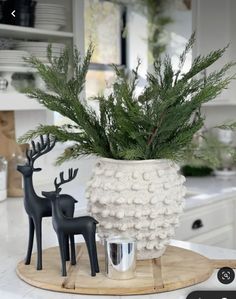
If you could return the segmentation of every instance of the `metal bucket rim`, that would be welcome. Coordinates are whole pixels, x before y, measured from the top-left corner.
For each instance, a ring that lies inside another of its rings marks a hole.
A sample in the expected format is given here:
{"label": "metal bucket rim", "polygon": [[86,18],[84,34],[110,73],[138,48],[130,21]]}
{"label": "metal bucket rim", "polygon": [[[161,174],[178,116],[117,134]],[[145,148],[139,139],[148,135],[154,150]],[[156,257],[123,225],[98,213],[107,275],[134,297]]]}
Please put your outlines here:
{"label": "metal bucket rim", "polygon": [[111,243],[113,242],[118,244],[122,244],[126,243],[124,244],[131,243],[136,243],[136,239],[132,237],[115,236],[114,236],[110,237],[105,238],[105,242],[107,243]]}

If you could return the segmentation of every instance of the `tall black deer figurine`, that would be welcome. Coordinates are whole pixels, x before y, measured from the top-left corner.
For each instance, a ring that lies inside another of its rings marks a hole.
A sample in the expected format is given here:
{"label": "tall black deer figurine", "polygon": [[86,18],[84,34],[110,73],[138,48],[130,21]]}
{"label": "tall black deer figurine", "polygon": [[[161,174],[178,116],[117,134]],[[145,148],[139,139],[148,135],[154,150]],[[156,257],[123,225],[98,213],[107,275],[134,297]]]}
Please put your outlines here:
{"label": "tall black deer figurine", "polygon": [[[29,218],[29,229],[28,248],[26,257],[25,262],[26,265],[30,264],[31,259],[34,236],[34,230],[36,231],[37,253],[37,270],[42,270],[42,217],[52,217],[52,210],[51,203],[44,197],[39,197],[36,193],[33,186],[33,173],[41,170],[41,168],[34,168],[34,163],[36,159],[52,150],[55,145],[56,139],[51,140],[48,134],[45,139],[41,134],[40,137],[40,141],[35,144],[35,142],[31,140],[31,149],[27,149],[26,152],[27,161],[26,164],[17,166],[17,170],[22,173],[24,182],[24,206]],[[74,205],[77,201],[70,195],[62,194],[60,197],[60,203],[64,214],[69,217],[73,217],[74,211]],[[68,239],[65,242],[66,259],[69,260],[69,248]]]}
{"label": "tall black deer figurine", "polygon": [[[44,196],[51,200],[52,208],[52,221],[53,227],[57,235],[59,244],[61,258],[62,268],[62,276],[67,276],[66,267],[65,249],[64,242],[66,236],[73,236],[78,234],[82,234],[86,243],[90,261],[91,272],[91,276],[95,276],[99,272],[99,268],[97,254],[96,242],[95,238],[97,221],[93,217],[87,216],[83,216],[74,218],[70,217],[66,217],[62,212],[59,198],[59,194],[61,190],[60,186],[65,183],[72,181],[76,177],[78,170],[69,169],[68,174],[68,179],[64,179],[64,172],[60,172],[60,180],[59,184],[56,177],[54,182],[55,188],[55,192],[41,192]],[[75,253],[75,245],[71,241],[71,264],[76,264]]]}

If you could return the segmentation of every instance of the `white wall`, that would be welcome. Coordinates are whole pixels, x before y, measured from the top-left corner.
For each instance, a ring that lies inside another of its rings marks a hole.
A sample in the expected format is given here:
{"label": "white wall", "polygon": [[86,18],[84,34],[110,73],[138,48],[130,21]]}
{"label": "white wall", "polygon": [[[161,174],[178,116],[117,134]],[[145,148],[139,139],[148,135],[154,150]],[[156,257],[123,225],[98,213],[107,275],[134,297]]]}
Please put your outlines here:
{"label": "white wall", "polygon": [[138,92],[140,92],[145,83],[145,79],[148,67],[148,39],[147,41],[148,33],[148,24],[145,15],[139,12],[133,8],[129,6],[127,14],[128,15],[127,20],[127,26],[128,30],[127,35],[127,65],[129,69],[133,69],[137,67],[138,57],[141,61],[141,64],[139,68],[140,81],[138,87]]}
{"label": "white wall", "polygon": [[[222,48],[230,43],[229,47],[223,57],[207,70],[207,74],[222,67],[226,63],[233,60],[236,61],[236,38],[235,34],[236,24],[236,0],[194,0],[192,3],[192,11],[185,10],[185,11],[170,9],[169,15],[173,18],[173,23],[168,26],[167,30],[169,33],[170,43],[167,48],[168,52],[172,57],[172,61],[175,63],[176,57],[179,55],[188,39],[194,30],[196,33],[196,40],[192,54],[193,58],[199,55],[205,55],[214,50]],[[222,105],[222,102],[235,103],[236,105],[236,100],[235,96],[236,92],[236,81],[234,80],[229,86],[216,100],[221,101],[221,105],[217,106],[206,106],[201,109],[206,118],[205,123],[207,127],[212,127],[227,122],[235,121],[236,106],[232,106]],[[236,67],[233,71],[236,72]]]}
{"label": "white wall", "polygon": [[148,28],[147,27],[147,21],[145,16],[141,13],[136,10],[129,7],[127,14],[127,41],[127,64],[130,69],[136,68],[137,63],[137,59],[140,58],[142,63],[139,70],[141,76],[145,76],[147,70],[148,64],[148,53],[147,32]]}
{"label": "white wall", "polygon": [[52,122],[52,118],[48,112],[40,110],[31,110],[33,111],[27,110],[28,111],[23,110],[21,111],[15,111],[15,126],[16,138],[18,138],[26,132],[31,129],[33,129],[37,126],[42,123],[50,123]]}
{"label": "white wall", "polygon": [[[207,72],[208,73],[223,66],[226,63],[233,60],[236,61],[236,37],[235,35],[236,21],[235,17],[236,13],[236,1],[232,0],[194,0],[192,9],[193,13],[193,28],[196,32],[196,45],[194,49],[194,58],[199,54],[206,54],[213,50],[225,47],[229,42],[230,44],[224,56],[211,67]],[[231,106],[222,105],[220,106],[212,106],[204,107],[202,110],[206,117],[206,126],[209,127],[229,121],[235,120],[236,110],[236,106],[231,105]],[[235,93],[236,95],[236,81],[234,80],[226,91],[225,91],[216,99],[224,103],[236,103]],[[233,72],[236,72],[235,67]]]}
{"label": "white wall", "polygon": [[[192,33],[192,11],[187,9],[178,9],[173,5],[169,5],[168,11],[166,15],[171,18],[172,22],[168,25],[166,29],[167,43],[167,50],[166,48],[168,54],[171,58],[174,69],[178,68],[179,62],[179,57],[183,51]],[[191,66],[192,60],[192,53],[190,52],[187,56],[183,70],[184,72],[188,70]]]}

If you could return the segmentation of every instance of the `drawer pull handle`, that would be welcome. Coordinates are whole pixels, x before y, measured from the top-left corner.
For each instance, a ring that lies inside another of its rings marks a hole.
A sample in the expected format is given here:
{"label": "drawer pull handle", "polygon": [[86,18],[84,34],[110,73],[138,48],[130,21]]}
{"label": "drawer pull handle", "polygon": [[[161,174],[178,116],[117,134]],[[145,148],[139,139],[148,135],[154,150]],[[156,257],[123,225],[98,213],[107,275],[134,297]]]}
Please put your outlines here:
{"label": "drawer pull handle", "polygon": [[198,219],[194,221],[192,225],[192,229],[194,230],[199,229],[204,226],[202,220],[200,219]]}

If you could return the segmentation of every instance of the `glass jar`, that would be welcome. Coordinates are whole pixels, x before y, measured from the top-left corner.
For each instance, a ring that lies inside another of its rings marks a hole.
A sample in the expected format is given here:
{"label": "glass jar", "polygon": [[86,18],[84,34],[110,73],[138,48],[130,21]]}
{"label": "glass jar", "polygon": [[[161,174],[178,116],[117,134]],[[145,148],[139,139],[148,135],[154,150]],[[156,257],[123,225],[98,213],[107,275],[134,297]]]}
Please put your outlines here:
{"label": "glass jar", "polygon": [[7,168],[8,164],[6,159],[4,157],[0,156],[0,201],[2,201],[6,199],[7,197]]}

